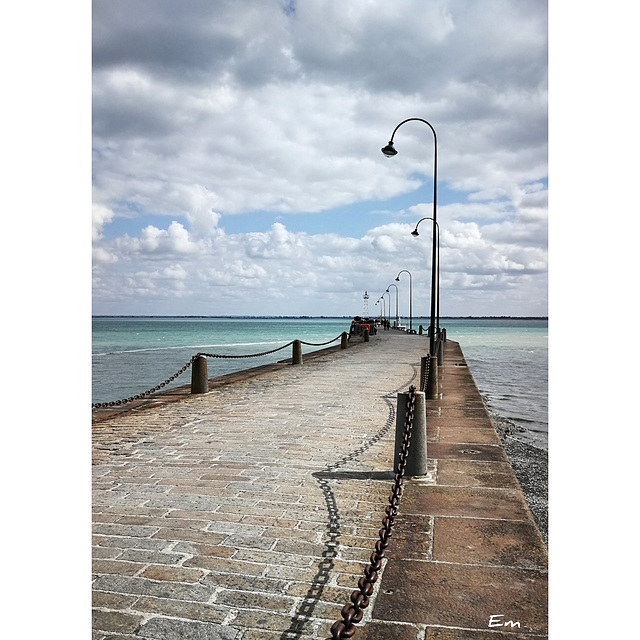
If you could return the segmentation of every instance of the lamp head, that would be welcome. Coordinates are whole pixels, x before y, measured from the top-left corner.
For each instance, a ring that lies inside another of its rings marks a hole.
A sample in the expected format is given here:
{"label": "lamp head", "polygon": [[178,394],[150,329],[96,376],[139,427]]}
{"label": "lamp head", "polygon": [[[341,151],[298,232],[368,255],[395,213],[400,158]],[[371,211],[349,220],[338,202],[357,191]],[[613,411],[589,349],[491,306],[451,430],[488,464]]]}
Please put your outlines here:
{"label": "lamp head", "polygon": [[396,277],[395,281],[396,280],[397,281],[401,281],[399,279],[399,275],[398,277]]}
{"label": "lamp head", "polygon": [[411,236],[412,235],[416,237],[419,236],[418,228],[417,227],[411,232]]}
{"label": "lamp head", "polygon": [[382,148],[381,150],[384,155],[388,157],[392,157],[396,155],[398,151],[394,149],[393,141],[389,141],[388,145]]}

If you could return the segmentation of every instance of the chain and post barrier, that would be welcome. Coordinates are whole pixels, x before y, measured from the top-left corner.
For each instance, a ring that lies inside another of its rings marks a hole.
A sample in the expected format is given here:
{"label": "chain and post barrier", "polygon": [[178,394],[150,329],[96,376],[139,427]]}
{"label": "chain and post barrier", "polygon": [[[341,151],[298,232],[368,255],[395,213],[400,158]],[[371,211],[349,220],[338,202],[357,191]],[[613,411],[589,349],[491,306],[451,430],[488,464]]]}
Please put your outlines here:
{"label": "chain and post barrier", "polygon": [[180,369],[163,382],[148,390],[130,397],[114,401],[92,403],[92,409],[121,406],[134,401],[144,399],[161,390],[186,371],[193,366],[192,372],[191,389],[192,394],[206,393],[208,389],[207,367],[206,358],[235,359],[251,358],[269,355],[293,345],[292,364],[302,364],[302,358],[301,345],[316,346],[326,346],[341,338],[341,348],[346,348],[346,331],[330,340],[322,343],[314,343],[297,340],[291,341],[284,345],[271,350],[253,354],[234,355],[206,353],[197,353]]}
{"label": "chain and post barrier", "polygon": [[[335,621],[330,630],[331,634],[326,640],[343,640],[352,637],[356,631],[355,625],[361,622],[378,577],[396,518],[403,489],[403,480],[409,464],[409,455],[416,414],[424,416],[418,420],[423,424],[417,427],[418,432],[424,430],[424,458],[425,462],[424,473],[426,473],[426,413],[423,393],[416,391],[415,386],[411,385],[407,393],[398,393],[398,411],[396,421],[396,436],[399,447],[392,490],[379,533],[379,538],[371,555],[369,563],[364,570],[364,575],[358,580],[358,588],[352,592],[349,603],[344,606],[341,612],[341,619]],[[398,441],[398,426],[403,414],[404,418],[401,436]],[[419,408],[418,395],[422,396],[421,408]],[[416,475],[415,467],[410,470]],[[405,412],[400,413],[403,407]]]}

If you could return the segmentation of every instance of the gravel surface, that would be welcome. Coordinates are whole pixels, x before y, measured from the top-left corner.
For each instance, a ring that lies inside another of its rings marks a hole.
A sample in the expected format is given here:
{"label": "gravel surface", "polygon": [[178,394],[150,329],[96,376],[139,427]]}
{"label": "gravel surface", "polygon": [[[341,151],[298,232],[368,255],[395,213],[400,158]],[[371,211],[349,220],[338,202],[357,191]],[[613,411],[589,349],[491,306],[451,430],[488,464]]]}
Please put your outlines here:
{"label": "gravel surface", "polygon": [[491,416],[508,458],[520,484],[527,502],[546,545],[548,546],[548,451],[531,445],[518,439],[518,433],[523,432],[523,429],[497,416]]}

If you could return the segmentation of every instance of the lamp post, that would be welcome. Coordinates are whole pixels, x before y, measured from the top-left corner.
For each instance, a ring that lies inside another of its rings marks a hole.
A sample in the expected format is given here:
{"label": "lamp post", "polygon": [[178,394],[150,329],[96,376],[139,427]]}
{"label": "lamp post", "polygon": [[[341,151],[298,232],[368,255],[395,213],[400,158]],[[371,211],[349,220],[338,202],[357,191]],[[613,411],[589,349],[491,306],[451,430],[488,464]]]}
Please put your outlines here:
{"label": "lamp post", "polygon": [[399,277],[401,273],[405,272],[409,274],[410,282],[410,328],[409,328],[411,333],[413,332],[412,325],[412,274],[407,270],[401,270],[395,280],[398,282],[400,281],[400,277]]}
{"label": "lamp post", "polygon": [[[439,335],[440,327],[439,329],[440,309],[439,303],[440,301],[440,278],[439,274],[440,256],[439,229],[439,225],[436,221],[437,237],[437,275],[436,298],[436,331]],[[432,220],[432,217],[425,217],[417,222],[415,229],[410,233],[414,236],[419,236],[418,228],[420,223],[424,220]]]}
{"label": "lamp post", "polygon": [[383,292],[382,296],[384,299],[384,295],[387,294],[389,295],[389,304],[387,312],[387,319],[390,325],[391,302],[391,298],[388,289],[384,292]]}
{"label": "lamp post", "polygon": [[432,131],[434,138],[434,178],[433,182],[434,186],[433,195],[433,234],[431,288],[431,307],[430,330],[430,355],[435,355],[435,324],[436,302],[436,235],[437,229],[436,225],[437,189],[437,138],[436,133],[432,125],[424,119],[418,118],[409,118],[399,123],[393,131],[388,144],[380,150],[386,157],[392,157],[396,155],[397,151],[394,147],[393,142],[396,131],[405,123],[411,121],[419,121],[427,125]]}
{"label": "lamp post", "polygon": [[378,303],[378,302],[382,301],[381,310],[381,323],[384,319],[385,314],[386,316],[385,307],[385,301],[383,297],[380,297],[376,303],[377,305]]}
{"label": "lamp post", "polygon": [[389,293],[389,287],[394,286],[396,289],[396,325],[399,325],[399,318],[398,299],[399,295],[398,292],[398,288],[396,284],[391,283],[385,292]]}

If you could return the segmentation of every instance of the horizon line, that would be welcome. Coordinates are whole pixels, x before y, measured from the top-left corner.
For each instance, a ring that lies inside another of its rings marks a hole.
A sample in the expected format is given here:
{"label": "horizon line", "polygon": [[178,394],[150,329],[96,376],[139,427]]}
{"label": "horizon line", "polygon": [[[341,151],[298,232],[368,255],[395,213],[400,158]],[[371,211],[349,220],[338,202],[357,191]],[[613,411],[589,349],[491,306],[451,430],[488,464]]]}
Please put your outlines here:
{"label": "horizon line", "polygon": [[[253,315],[243,314],[221,315],[187,314],[98,314],[92,314],[91,318],[221,318],[230,319],[245,318],[268,319],[339,319],[352,318],[357,317],[352,315],[335,316],[329,315],[320,315],[316,316],[308,315]],[[454,316],[440,316],[440,320],[463,319],[504,319],[525,320],[529,319],[544,320],[548,320],[548,316],[521,316],[499,315],[458,315]],[[428,314],[427,316],[414,316],[414,318],[429,318]],[[406,315],[401,317],[406,320]]]}

